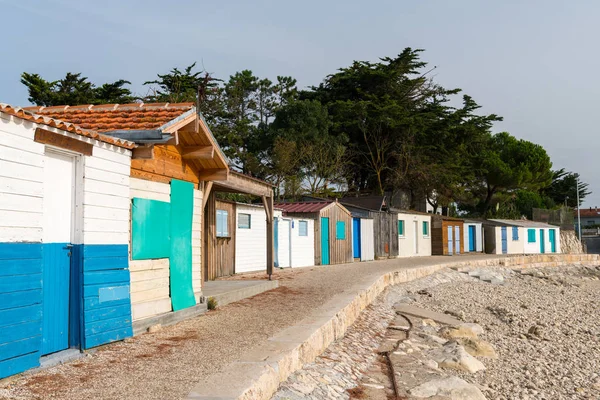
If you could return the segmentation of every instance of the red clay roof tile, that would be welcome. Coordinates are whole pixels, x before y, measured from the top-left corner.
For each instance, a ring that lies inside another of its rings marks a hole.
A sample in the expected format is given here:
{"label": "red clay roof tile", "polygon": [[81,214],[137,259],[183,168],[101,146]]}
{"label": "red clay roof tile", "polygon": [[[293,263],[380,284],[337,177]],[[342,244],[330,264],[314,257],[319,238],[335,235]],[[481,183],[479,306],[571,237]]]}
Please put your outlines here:
{"label": "red clay roof tile", "polygon": [[118,130],[156,129],[194,108],[194,103],[136,103],[119,105],[117,104],[65,106],[43,107],[26,107],[25,110],[70,122],[79,125],[83,128],[103,132]]}
{"label": "red clay roof tile", "polygon": [[87,129],[72,122],[66,122],[62,120],[56,119],[48,115],[40,115],[31,111],[31,109],[35,109],[39,107],[28,107],[27,109],[11,106],[0,102],[0,111],[9,115],[38,124],[57,128],[65,131],[94,139],[128,149],[132,149],[136,147],[135,143],[126,140],[120,139],[105,135],[100,134],[96,131]]}

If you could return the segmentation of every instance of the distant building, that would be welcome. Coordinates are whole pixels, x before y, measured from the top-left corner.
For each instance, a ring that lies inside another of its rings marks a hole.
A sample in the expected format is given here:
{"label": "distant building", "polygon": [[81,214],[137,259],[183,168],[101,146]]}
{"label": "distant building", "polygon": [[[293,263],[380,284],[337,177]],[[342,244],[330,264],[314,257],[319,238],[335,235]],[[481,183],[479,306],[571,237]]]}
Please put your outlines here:
{"label": "distant building", "polygon": [[[600,210],[597,206],[593,208],[591,207],[588,209],[581,209],[580,212],[581,223],[582,227],[594,225],[600,225]],[[576,226],[578,223],[578,215],[577,210],[574,210],[574,222]]]}

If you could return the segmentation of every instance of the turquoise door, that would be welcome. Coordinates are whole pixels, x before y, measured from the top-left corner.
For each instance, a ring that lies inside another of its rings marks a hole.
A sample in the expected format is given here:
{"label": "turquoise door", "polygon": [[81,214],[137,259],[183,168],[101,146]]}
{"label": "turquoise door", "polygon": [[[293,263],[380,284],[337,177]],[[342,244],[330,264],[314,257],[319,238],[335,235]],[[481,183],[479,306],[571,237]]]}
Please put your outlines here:
{"label": "turquoise door", "polygon": [[545,253],[545,233],[544,229],[540,229],[540,253]]}
{"label": "turquoise door", "polygon": [[356,258],[360,258],[361,256],[361,240],[360,219],[358,218],[353,218],[353,257]]}
{"label": "turquoise door", "polygon": [[468,247],[470,252],[474,252],[476,248],[475,244],[476,228],[474,225],[469,225],[468,228],[468,236],[469,242]]}
{"label": "turquoise door", "polygon": [[552,253],[556,253],[556,233],[555,229],[550,229],[549,232],[549,238],[551,246],[551,251]]}
{"label": "turquoise door", "polygon": [[329,218],[325,217],[321,217],[321,265],[329,265],[330,261],[329,234]]}

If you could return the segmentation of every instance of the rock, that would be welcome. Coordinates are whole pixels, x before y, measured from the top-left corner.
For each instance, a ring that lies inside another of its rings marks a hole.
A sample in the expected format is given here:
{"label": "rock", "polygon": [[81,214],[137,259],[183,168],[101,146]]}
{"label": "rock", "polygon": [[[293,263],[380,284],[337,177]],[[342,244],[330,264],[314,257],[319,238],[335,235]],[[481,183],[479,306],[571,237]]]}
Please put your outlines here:
{"label": "rock", "polygon": [[447,310],[443,312],[445,313],[443,314],[447,314],[455,317],[456,318],[464,321],[465,319],[465,313],[462,311],[458,312],[450,311],[452,310]]}
{"label": "rock", "polygon": [[455,338],[476,338],[480,334],[484,332],[482,327],[480,325],[471,323],[465,323],[452,327],[446,327],[442,328],[439,332],[440,336],[450,339]]}
{"label": "rock", "polygon": [[436,361],[428,359],[428,360],[423,361],[423,365],[431,369],[437,370],[438,368],[438,364]]}
{"label": "rock", "polygon": [[540,337],[542,336],[542,331],[540,326],[538,325],[534,325],[529,328],[528,333],[530,335]]}
{"label": "rock", "polygon": [[442,379],[434,380],[422,384],[409,390],[410,395],[419,398],[430,398],[432,397],[455,400],[486,400],[486,399],[482,392],[475,386],[457,377],[451,377]]}
{"label": "rock", "polygon": [[431,319],[423,319],[422,322],[423,325],[426,326],[431,326],[435,327],[439,325],[434,321]]}
{"label": "rock", "polygon": [[147,332],[150,333],[154,333],[160,331],[162,329],[162,325],[161,324],[157,324],[155,325],[151,325],[153,326],[148,327]]}
{"label": "rock", "polygon": [[465,349],[470,355],[478,357],[482,357],[494,359],[499,358],[494,348],[490,343],[478,338],[457,338],[456,341],[465,348]]}
{"label": "rock", "polygon": [[478,360],[467,352],[464,347],[455,342],[450,342],[442,347],[434,350],[429,354],[432,359],[438,363],[439,367],[454,369],[474,373],[481,370],[485,370],[485,366]]}
{"label": "rock", "polygon": [[440,337],[436,335],[432,334],[423,333],[419,332],[418,335],[428,341],[443,345],[444,344],[448,342],[448,340]]}

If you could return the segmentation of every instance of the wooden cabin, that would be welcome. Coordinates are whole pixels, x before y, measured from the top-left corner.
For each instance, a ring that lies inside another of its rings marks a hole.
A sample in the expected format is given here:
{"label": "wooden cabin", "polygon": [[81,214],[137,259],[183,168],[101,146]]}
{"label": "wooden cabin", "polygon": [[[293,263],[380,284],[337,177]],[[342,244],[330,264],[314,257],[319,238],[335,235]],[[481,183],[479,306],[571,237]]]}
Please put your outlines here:
{"label": "wooden cabin", "polygon": [[324,265],[348,263],[353,261],[352,242],[352,217],[350,212],[338,202],[330,201],[313,201],[311,202],[279,203],[275,206],[283,211],[283,216],[291,217],[301,219],[313,219],[314,223],[315,251],[314,249],[315,261],[315,265]]}
{"label": "wooden cabin", "polygon": [[462,219],[439,215],[432,215],[431,237],[432,251],[432,255],[458,255],[464,252],[463,246],[464,228],[464,222]]}
{"label": "wooden cabin", "polygon": [[561,253],[560,242],[560,228],[556,226],[534,221],[524,220],[492,219],[483,222],[485,234],[485,252],[491,254],[532,254]]}
{"label": "wooden cabin", "polygon": [[[131,309],[135,329],[142,331],[146,326],[160,322],[160,317],[167,313],[195,306],[202,296],[202,286],[205,280],[210,278],[209,271],[215,271],[218,259],[216,243],[216,199],[214,195],[217,191],[252,194],[263,198],[267,206],[272,203],[272,187],[267,183],[249,178],[229,170],[228,161],[220,149],[202,116],[196,110],[193,103],[158,103],[152,104],[136,103],[123,105],[36,107],[31,110],[47,116],[77,123],[84,127],[114,138],[135,142],[130,162],[124,163],[120,171],[128,173],[130,208],[131,228],[121,233],[128,237],[129,247],[128,263],[130,274]],[[110,178],[118,180],[118,176],[109,174]]]}
{"label": "wooden cabin", "polygon": [[129,218],[129,164],[135,144],[129,141],[113,138],[49,116],[42,116],[23,109],[0,103],[0,333],[0,379],[37,367],[45,356],[69,349],[87,349],[132,336],[131,301],[129,289],[130,279],[128,266]]}
{"label": "wooden cabin", "polygon": [[[374,259],[396,258],[399,254],[398,241],[398,213],[387,208],[386,196],[363,196],[359,197],[346,197],[339,200],[339,202],[358,218],[362,217],[373,220],[373,235]],[[362,236],[367,236],[371,234],[367,227],[364,234],[361,230],[357,230],[361,236],[361,241],[363,240]],[[355,238],[354,241],[359,242]]]}
{"label": "wooden cabin", "polygon": [[398,211],[398,229],[399,257],[432,256],[431,220],[431,214],[424,213],[416,211]]}

